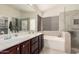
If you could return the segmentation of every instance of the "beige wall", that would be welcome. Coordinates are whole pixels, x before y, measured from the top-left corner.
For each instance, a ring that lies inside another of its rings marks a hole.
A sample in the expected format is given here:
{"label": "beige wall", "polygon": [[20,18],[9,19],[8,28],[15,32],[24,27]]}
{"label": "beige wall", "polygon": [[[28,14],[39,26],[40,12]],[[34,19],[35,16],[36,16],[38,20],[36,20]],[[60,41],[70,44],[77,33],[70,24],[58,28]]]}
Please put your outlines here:
{"label": "beige wall", "polygon": [[[60,4],[56,6],[51,8],[46,11],[44,11],[43,16],[44,17],[56,16],[61,15],[59,14],[65,11],[70,11],[75,10],[79,10],[79,5],[77,4]],[[64,11],[64,9],[65,9],[65,10]]]}
{"label": "beige wall", "polygon": [[37,13],[35,12],[22,12],[21,15],[23,17],[30,17],[31,18],[36,17]]}
{"label": "beige wall", "polygon": [[0,16],[6,16],[10,17],[8,16],[13,17],[34,17],[38,14],[34,12],[30,12],[20,11],[20,10],[13,7],[9,5],[4,4],[0,4]]}
{"label": "beige wall", "polygon": [[[8,17],[9,22],[12,18],[10,17],[22,17],[20,18],[24,17],[22,18],[29,17],[31,19],[35,19],[36,21],[37,24],[37,14],[36,12],[29,12],[21,11],[9,5],[3,4],[1,5],[0,3],[0,17],[4,17],[2,16],[7,17]],[[37,25],[36,23],[36,27],[35,30],[37,30]],[[9,24],[8,23],[8,25],[9,25]]]}
{"label": "beige wall", "polygon": [[21,12],[18,10],[8,5],[0,5],[0,16],[8,16],[13,17],[17,17],[21,16]]}
{"label": "beige wall", "polygon": [[73,22],[74,19],[79,19],[79,10],[73,10],[75,11],[71,11],[65,12],[65,16],[64,13],[61,13],[59,17],[59,30],[62,31],[68,31],[79,30],[79,25],[74,25]]}

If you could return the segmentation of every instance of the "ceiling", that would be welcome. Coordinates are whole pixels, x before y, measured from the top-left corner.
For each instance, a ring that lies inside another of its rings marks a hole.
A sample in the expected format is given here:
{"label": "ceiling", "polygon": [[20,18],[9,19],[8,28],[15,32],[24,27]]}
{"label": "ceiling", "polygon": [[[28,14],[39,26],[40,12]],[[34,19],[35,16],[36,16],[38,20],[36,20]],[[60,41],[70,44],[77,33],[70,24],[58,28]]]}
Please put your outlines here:
{"label": "ceiling", "polygon": [[31,5],[27,4],[12,4],[9,6],[11,6],[21,11],[22,11],[29,12],[27,11],[31,12],[35,12],[35,10]]}
{"label": "ceiling", "polygon": [[11,6],[22,11],[29,11],[36,12],[34,11],[39,10],[41,12],[43,12],[47,10],[56,6],[56,4],[11,4]]}
{"label": "ceiling", "polygon": [[36,5],[39,10],[42,11],[42,12],[47,10],[56,6],[56,4],[38,4]]}

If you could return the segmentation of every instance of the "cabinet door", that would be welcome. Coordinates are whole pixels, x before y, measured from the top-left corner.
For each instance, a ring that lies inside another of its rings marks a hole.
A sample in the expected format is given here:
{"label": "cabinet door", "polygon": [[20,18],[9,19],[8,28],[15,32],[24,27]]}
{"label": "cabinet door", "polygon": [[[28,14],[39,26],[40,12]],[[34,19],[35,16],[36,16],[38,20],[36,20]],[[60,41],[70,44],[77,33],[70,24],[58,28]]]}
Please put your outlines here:
{"label": "cabinet door", "polygon": [[44,42],[43,35],[40,35],[39,38],[38,46],[39,52],[40,54],[40,52],[43,48],[44,46]]}
{"label": "cabinet door", "polygon": [[[38,36],[31,39],[30,48],[31,53],[34,54],[38,53],[38,37]],[[36,53],[36,51],[37,51],[37,52]]]}
{"label": "cabinet door", "polygon": [[1,51],[0,54],[19,54],[20,52],[20,46],[18,45],[16,46],[14,46],[5,50]]}
{"label": "cabinet door", "polygon": [[[31,46],[31,52],[32,54],[36,54],[36,51],[38,51],[38,42],[35,43]],[[38,52],[37,52],[38,53]]]}
{"label": "cabinet door", "polygon": [[21,44],[21,54],[30,54],[30,40],[26,41]]}
{"label": "cabinet door", "polygon": [[38,45],[39,47],[38,48],[40,53],[41,49],[42,45],[41,46],[42,39],[41,38],[41,34],[39,37],[39,41]]}
{"label": "cabinet door", "polygon": [[31,45],[36,44],[34,43],[38,42],[38,36],[31,39]]}
{"label": "cabinet door", "polygon": [[43,49],[44,45],[44,38],[42,37],[44,37],[42,33],[41,38],[41,49]]}

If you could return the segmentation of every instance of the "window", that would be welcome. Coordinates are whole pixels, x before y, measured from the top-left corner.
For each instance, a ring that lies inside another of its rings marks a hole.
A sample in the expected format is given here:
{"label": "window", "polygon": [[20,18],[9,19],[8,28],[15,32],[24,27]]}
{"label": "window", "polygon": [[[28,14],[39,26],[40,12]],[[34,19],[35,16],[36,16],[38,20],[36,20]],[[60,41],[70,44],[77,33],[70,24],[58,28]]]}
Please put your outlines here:
{"label": "window", "polygon": [[27,29],[27,20],[22,20],[22,30],[26,31]]}
{"label": "window", "polygon": [[30,20],[30,29],[31,31],[35,31],[35,19],[33,18],[31,19]]}
{"label": "window", "polygon": [[79,19],[74,19],[74,25],[78,25],[79,23]]}

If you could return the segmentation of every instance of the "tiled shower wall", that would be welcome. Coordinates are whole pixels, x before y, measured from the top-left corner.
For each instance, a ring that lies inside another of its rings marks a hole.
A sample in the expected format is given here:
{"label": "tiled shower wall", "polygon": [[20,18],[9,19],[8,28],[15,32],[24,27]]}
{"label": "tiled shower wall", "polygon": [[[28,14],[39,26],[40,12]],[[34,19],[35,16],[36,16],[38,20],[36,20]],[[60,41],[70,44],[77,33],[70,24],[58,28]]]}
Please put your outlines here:
{"label": "tiled shower wall", "polygon": [[59,16],[52,16],[54,17],[50,17],[42,18],[41,22],[42,20],[42,25],[43,29],[41,30],[46,31],[58,31],[59,29]]}

